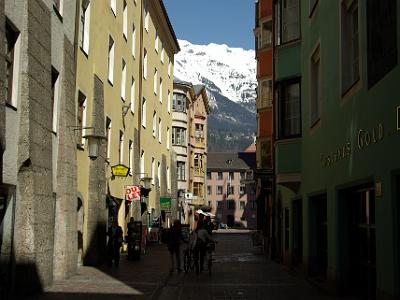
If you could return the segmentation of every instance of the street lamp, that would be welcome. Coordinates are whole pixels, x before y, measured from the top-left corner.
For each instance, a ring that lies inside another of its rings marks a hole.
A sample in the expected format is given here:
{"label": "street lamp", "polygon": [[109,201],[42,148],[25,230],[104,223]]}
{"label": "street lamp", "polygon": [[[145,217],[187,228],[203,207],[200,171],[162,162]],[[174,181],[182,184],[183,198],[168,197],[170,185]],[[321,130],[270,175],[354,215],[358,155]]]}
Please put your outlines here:
{"label": "street lamp", "polygon": [[82,137],[88,140],[88,153],[89,151],[88,157],[92,160],[96,160],[99,155],[100,143],[101,145],[102,140],[106,139],[104,136],[98,135],[94,134],[87,134]]}

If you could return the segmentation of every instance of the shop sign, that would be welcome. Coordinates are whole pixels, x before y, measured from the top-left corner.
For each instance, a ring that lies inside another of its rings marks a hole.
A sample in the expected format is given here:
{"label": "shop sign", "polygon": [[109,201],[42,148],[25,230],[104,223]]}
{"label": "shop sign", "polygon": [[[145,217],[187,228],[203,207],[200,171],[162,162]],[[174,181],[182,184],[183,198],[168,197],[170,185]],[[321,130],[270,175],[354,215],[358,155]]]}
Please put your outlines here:
{"label": "shop sign", "polygon": [[139,185],[133,185],[131,186],[125,186],[125,199],[129,201],[131,201],[140,200],[141,192],[141,186]]}
{"label": "shop sign", "polygon": [[116,165],[111,167],[112,174],[113,176],[122,177],[126,177],[128,175],[129,169],[127,166],[120,164]]}
{"label": "shop sign", "polygon": [[357,143],[358,141],[358,148],[361,150],[368,147],[372,144],[376,143],[382,140],[384,136],[384,130],[383,126],[380,122],[377,126],[369,130],[365,130],[361,129],[358,132]]}
{"label": "shop sign", "polygon": [[171,209],[171,198],[169,197],[160,197],[160,207],[162,210]]}

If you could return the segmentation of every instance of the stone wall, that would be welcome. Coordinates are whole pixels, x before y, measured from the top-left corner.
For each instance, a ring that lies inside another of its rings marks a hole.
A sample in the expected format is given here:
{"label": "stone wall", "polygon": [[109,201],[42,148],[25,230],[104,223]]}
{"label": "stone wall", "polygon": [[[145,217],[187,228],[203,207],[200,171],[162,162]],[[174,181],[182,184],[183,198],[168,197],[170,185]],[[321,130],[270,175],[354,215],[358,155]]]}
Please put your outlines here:
{"label": "stone wall", "polygon": [[77,242],[77,209],[78,205],[77,200],[77,171],[76,142],[72,126],[75,126],[76,118],[75,85],[74,45],[64,36],[64,47],[63,60],[61,74],[61,93],[59,105],[58,149],[57,166],[56,209],[54,257],[54,275],[56,279],[65,278],[76,271],[78,262],[77,251],[78,247]]}
{"label": "stone wall", "polygon": [[18,173],[17,200],[16,207],[14,251],[16,268],[16,293],[31,293],[39,290],[41,286],[51,284],[53,277],[54,221],[55,201],[52,184],[52,113],[51,64],[51,13],[41,0],[30,0],[25,2],[24,11],[24,25],[21,33],[23,46],[22,51],[21,79],[20,104],[18,108],[20,130],[18,140]]}

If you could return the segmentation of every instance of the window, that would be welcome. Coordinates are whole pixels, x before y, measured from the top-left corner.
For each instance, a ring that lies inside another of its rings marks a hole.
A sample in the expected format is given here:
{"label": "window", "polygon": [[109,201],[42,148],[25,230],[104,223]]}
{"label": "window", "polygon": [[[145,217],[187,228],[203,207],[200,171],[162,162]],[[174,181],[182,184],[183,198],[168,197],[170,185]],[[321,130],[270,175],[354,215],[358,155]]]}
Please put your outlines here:
{"label": "window", "polygon": [[207,172],[207,179],[210,180],[211,180],[211,175],[212,177],[211,172]]}
{"label": "window", "polygon": [[62,17],[63,14],[63,0],[53,0],[54,6]]}
{"label": "window", "polygon": [[203,167],[203,155],[198,153],[197,152],[194,156],[194,171],[195,175],[203,175],[204,172]]}
{"label": "window", "polygon": [[321,115],[321,83],[320,60],[320,49],[319,44],[317,48],[311,57],[311,65],[310,69],[311,73],[311,81],[310,110],[311,110],[310,115],[310,125],[312,126],[320,119]]}
{"label": "window", "polygon": [[158,76],[158,72],[156,68],[155,69],[154,73],[154,77],[153,86],[154,94],[157,95],[157,85],[158,81],[157,80]]}
{"label": "window", "polygon": [[397,28],[397,15],[398,9],[397,7],[398,1],[394,0],[379,1],[367,0],[367,51],[368,73],[368,88],[372,87],[398,64]]}
{"label": "window", "polygon": [[160,187],[161,179],[161,166],[160,162],[158,162],[157,167],[157,173],[158,183],[158,187]]}
{"label": "window", "polygon": [[287,82],[280,85],[278,91],[278,96],[279,124],[279,138],[286,138],[293,137],[301,135],[301,123],[300,100],[300,86],[299,82]]}
{"label": "window", "polygon": [[156,119],[157,119],[156,115],[156,111],[154,111],[153,114],[153,120],[152,125],[153,123],[152,129],[153,137],[156,137],[156,125],[157,127],[156,122],[157,122]]}
{"label": "window", "polygon": [[147,51],[148,50],[144,49],[144,53],[143,66],[143,78],[146,79],[147,79],[147,68],[148,60]]}
{"label": "window", "polygon": [[111,9],[114,15],[116,16],[116,1],[118,0],[110,0],[110,3]]}
{"label": "window", "polygon": [[115,45],[114,41],[110,35],[109,38],[109,43],[108,62],[108,79],[111,84],[113,84],[113,82],[114,76],[113,78],[114,72],[114,61],[115,49]]}
{"label": "window", "polygon": [[352,1],[343,1],[341,7],[341,56],[342,72],[341,76],[342,82],[342,93],[344,93],[354,85],[359,79],[359,24],[358,1],[354,0]]}
{"label": "window", "polygon": [[261,44],[261,48],[267,47],[271,47],[272,45],[272,20],[270,20],[268,21],[263,23],[262,26],[262,31],[261,40],[262,40]]}
{"label": "window", "polygon": [[145,98],[143,96],[142,103],[142,115],[141,117],[142,125],[145,129],[146,127],[146,119],[147,111],[146,113],[147,109],[147,102]]}
{"label": "window", "polygon": [[126,98],[126,74],[127,76],[126,64],[123,58],[122,60],[122,69],[121,86],[121,98],[124,102]]}
{"label": "window", "polygon": [[202,124],[195,124],[195,138],[196,142],[203,142],[204,138],[204,133],[203,128],[204,130],[204,125]]}
{"label": "window", "polygon": [[144,6],[144,24],[145,22],[144,26],[146,31],[148,32],[149,30],[149,16],[148,5],[147,1],[145,1]]}
{"label": "window", "polygon": [[223,201],[221,200],[219,201],[217,201],[217,209],[223,209]]}
{"label": "window", "polygon": [[266,141],[264,141],[260,143],[261,151],[261,168],[265,169],[266,168],[272,168],[272,147],[271,138],[267,138]]}
{"label": "window", "polygon": [[136,32],[135,25],[133,25],[132,30],[132,55],[135,59],[136,55]]}
{"label": "window", "polygon": [[178,161],[177,164],[177,172],[176,170],[177,176],[177,180],[186,180],[185,177],[185,162],[182,162]]}
{"label": "window", "polygon": [[166,169],[167,183],[167,189],[170,190],[171,186],[171,176],[168,165]]}
{"label": "window", "polygon": [[106,117],[106,127],[107,145],[107,160],[111,159],[110,158],[111,146],[111,129],[112,123],[110,118]]}
{"label": "window", "polygon": [[207,186],[207,194],[210,195],[212,194],[212,186]]}
{"label": "window", "polygon": [[186,95],[178,93],[174,93],[173,95],[173,99],[172,106],[173,111],[182,112],[186,112]]}
{"label": "window", "polygon": [[275,10],[276,14],[275,19],[275,29],[276,41],[277,45],[278,45],[299,39],[300,35],[299,8],[299,0],[277,0]]}
{"label": "window", "polygon": [[245,208],[245,201],[241,201],[240,200],[239,205],[240,210],[244,210]]}
{"label": "window", "polygon": [[60,93],[60,85],[59,74],[53,67],[52,69],[52,130],[55,134],[57,132],[58,118],[58,108]]}
{"label": "window", "polygon": [[158,125],[158,139],[159,143],[162,143],[162,123],[161,118],[159,118]]}
{"label": "window", "polygon": [[[83,137],[86,133],[86,129],[83,129],[87,126],[86,123],[86,108],[87,104],[86,97],[81,91],[78,91],[78,114],[77,119],[78,131],[80,135],[79,140],[82,147],[85,143],[85,139]],[[111,121],[110,119],[110,123],[111,125]],[[108,139],[108,134],[107,137]]]}
{"label": "window", "polygon": [[132,112],[133,113],[134,113],[135,107],[135,94],[136,96],[135,89],[135,81],[133,77],[132,76],[131,87],[131,97],[130,108]]}
{"label": "window", "polygon": [[91,2],[88,0],[82,0],[81,9],[80,22],[81,20],[80,33],[80,46],[84,53],[88,54],[89,50],[90,30],[90,13],[91,11],[90,6]]}
{"label": "window", "polygon": [[170,78],[171,75],[172,65],[171,61],[169,61],[168,66],[168,75]]}
{"label": "window", "polygon": [[141,151],[140,162],[140,172],[141,174],[145,173],[145,154],[144,150]]}
{"label": "window", "polygon": [[223,180],[223,173],[222,172],[218,172],[217,175],[217,179],[219,180]]}
{"label": "window", "polygon": [[155,32],[155,50],[158,54],[159,40],[158,29],[156,29]]}
{"label": "window", "polygon": [[171,94],[170,90],[168,90],[168,94],[167,105],[167,110],[169,114],[171,109],[171,107],[170,109],[171,103]]}
{"label": "window", "polygon": [[246,189],[244,184],[241,184],[239,188],[239,193],[240,195],[244,195],[246,193]]}
{"label": "window", "polygon": [[233,195],[234,193],[234,186],[229,184],[228,182],[227,189],[227,195]]}
{"label": "window", "polygon": [[240,172],[240,179],[241,181],[246,179],[245,172],[241,171],[243,172]]}
{"label": "window", "polygon": [[230,181],[234,180],[234,172],[229,172],[228,180]]}
{"label": "window", "polygon": [[309,0],[309,14],[311,15],[313,12],[315,8],[318,1],[319,0]]}
{"label": "window", "polygon": [[170,147],[170,130],[168,126],[167,128],[167,147],[168,151]]}
{"label": "window", "polygon": [[124,153],[123,149],[124,151],[124,135],[123,131],[120,130],[119,139],[119,163],[122,164],[123,164]]}
{"label": "window", "polygon": [[6,66],[6,81],[7,83],[6,102],[14,107],[17,107],[17,96],[19,77],[19,64],[20,42],[19,33],[13,29],[11,25],[6,21],[6,54],[5,58]]}
{"label": "window", "polygon": [[235,201],[233,200],[229,200],[227,201],[228,207],[228,209],[232,210],[235,209]]}
{"label": "window", "polygon": [[172,127],[172,144],[175,145],[186,146],[186,130],[185,128],[177,127]]}
{"label": "window", "polygon": [[129,150],[128,161],[129,171],[129,175],[131,175],[132,177],[133,171],[133,166],[134,154],[133,141],[131,140],[129,140]]}
{"label": "window", "polygon": [[152,157],[151,168],[151,175],[152,179],[151,180],[151,184],[154,185],[155,183],[155,159],[156,158]]}
{"label": "window", "polygon": [[199,197],[203,197],[203,184],[199,182],[194,182],[193,185],[193,195]]}
{"label": "window", "polygon": [[161,45],[161,54],[160,59],[162,64],[164,64],[164,59],[165,51],[163,47],[163,45]]}
{"label": "window", "polygon": [[223,186],[217,186],[217,195],[222,195],[223,193]]}
{"label": "window", "polygon": [[265,79],[261,81],[260,88],[260,94],[259,94],[261,98],[261,108],[270,107],[272,106],[272,80],[270,79]]}
{"label": "window", "polygon": [[160,76],[160,80],[159,95],[159,100],[161,104],[162,102],[162,95],[163,85],[163,81],[161,77]]}
{"label": "window", "polygon": [[128,10],[126,1],[124,1],[123,4],[123,34],[125,39],[127,40],[128,32]]}

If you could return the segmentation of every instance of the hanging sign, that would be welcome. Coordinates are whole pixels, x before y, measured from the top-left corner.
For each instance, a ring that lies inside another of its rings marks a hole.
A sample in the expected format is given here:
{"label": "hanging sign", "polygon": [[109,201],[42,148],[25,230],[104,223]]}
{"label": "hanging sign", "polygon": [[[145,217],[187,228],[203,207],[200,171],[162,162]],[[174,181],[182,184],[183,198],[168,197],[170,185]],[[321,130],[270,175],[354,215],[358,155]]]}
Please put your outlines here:
{"label": "hanging sign", "polygon": [[163,209],[171,209],[171,198],[169,197],[160,197],[160,208]]}
{"label": "hanging sign", "polygon": [[129,201],[135,201],[140,200],[141,192],[141,186],[139,185],[134,185],[132,186],[125,186],[125,199]]}
{"label": "hanging sign", "polygon": [[122,177],[126,177],[128,175],[129,169],[127,166],[120,164],[111,167],[112,175],[115,176]]}

